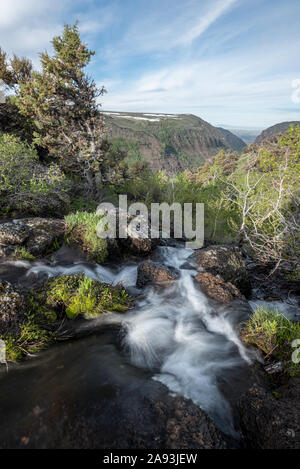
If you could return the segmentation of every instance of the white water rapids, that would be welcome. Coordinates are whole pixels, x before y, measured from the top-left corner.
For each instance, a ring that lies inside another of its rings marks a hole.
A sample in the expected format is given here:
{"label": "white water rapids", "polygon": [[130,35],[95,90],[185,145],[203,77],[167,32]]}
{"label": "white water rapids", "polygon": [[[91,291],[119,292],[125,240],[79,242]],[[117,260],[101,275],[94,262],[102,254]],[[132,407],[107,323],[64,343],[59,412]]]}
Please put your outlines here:
{"label": "white water rapids", "polygon": [[[124,327],[123,347],[133,365],[152,370],[154,379],[166,385],[172,393],[179,394],[191,399],[210,415],[224,432],[235,435],[233,426],[230,406],[220,390],[219,381],[236,369],[247,366],[251,361],[249,354],[239,339],[237,329],[239,323],[248,317],[249,309],[246,304],[240,303],[228,305],[220,305],[208,299],[195,285],[193,277],[198,273],[189,266],[181,268],[193,251],[183,248],[159,247],[158,254],[160,261],[166,265],[180,269],[180,278],[167,288],[150,287],[144,288],[142,299],[137,300],[135,307],[124,315],[109,314],[104,321],[121,321]],[[113,284],[121,283],[128,288],[136,285],[137,264],[129,265],[113,269],[79,261],[66,265],[55,263],[48,265],[37,262],[28,269],[27,276],[46,274],[50,276],[83,272],[89,277]]]}

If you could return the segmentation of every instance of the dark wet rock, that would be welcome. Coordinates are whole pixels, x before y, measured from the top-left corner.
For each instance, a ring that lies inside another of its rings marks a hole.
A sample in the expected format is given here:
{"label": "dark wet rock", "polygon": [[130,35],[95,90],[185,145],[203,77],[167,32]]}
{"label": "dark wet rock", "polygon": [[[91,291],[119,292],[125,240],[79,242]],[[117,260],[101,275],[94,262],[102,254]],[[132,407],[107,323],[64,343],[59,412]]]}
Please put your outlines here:
{"label": "dark wet rock", "polygon": [[0,245],[4,246],[11,245],[22,245],[28,238],[30,233],[30,229],[26,225],[22,225],[12,222],[8,222],[0,224]]}
{"label": "dark wet rock", "polygon": [[194,270],[194,266],[190,263],[188,262],[184,262],[180,267],[180,269],[185,270]]}
{"label": "dark wet rock", "polygon": [[[149,254],[153,248],[158,244],[158,240],[152,240],[150,236],[150,227],[149,220],[142,215],[132,216],[124,210],[114,207],[108,207],[105,213],[107,217],[111,217],[115,220],[116,226],[116,239],[112,239],[108,241],[108,245],[110,254],[129,252],[136,255],[141,255],[143,256]],[[123,223],[124,233],[120,236],[119,228],[120,224],[120,216]],[[99,213],[103,213],[102,209]]]}
{"label": "dark wet rock", "polygon": [[[149,372],[130,365],[114,344],[115,339],[108,330],[101,333],[52,348],[36,359],[29,369],[25,367],[11,368],[1,383],[1,405],[2,417],[0,421],[0,448],[39,448],[140,449],[197,449],[224,448],[228,446],[226,438],[217,428],[203,410],[192,402],[181,397],[173,398],[163,384],[151,379]],[[19,387],[23,392],[14,392]]]}
{"label": "dark wet rock", "polygon": [[220,302],[227,303],[232,301],[237,298],[241,299],[245,299],[236,286],[229,282],[224,282],[220,276],[215,276],[207,272],[201,273],[196,274],[195,280],[200,286],[204,293],[208,296]]}
{"label": "dark wet rock", "polygon": [[175,269],[171,269],[161,264],[154,262],[150,261],[146,261],[141,263],[138,267],[137,276],[137,287],[140,288],[144,286],[149,283],[160,284],[169,284],[178,278],[178,273]]}
{"label": "dark wet rock", "polygon": [[46,254],[49,250],[53,250],[55,242],[59,243],[64,236],[65,224],[63,220],[42,218],[37,217],[35,218],[28,218],[15,220],[12,222],[4,223],[0,224],[0,255],[7,256],[13,254],[16,248],[24,247],[29,253],[35,256],[40,256]]}
{"label": "dark wet rock", "polygon": [[206,248],[197,250],[190,256],[189,261],[193,261],[207,272],[211,273],[213,275],[220,275],[225,282],[229,282],[236,286],[244,296],[249,297],[251,290],[251,285],[249,280],[245,263],[240,249],[233,246],[217,245],[215,246],[210,246]]}
{"label": "dark wet rock", "polygon": [[65,224],[63,220],[54,219],[36,218],[30,218],[28,219],[20,220],[21,225],[24,222],[29,228],[31,232],[30,237],[26,245],[27,248],[33,255],[38,256],[44,254],[48,250],[52,248],[55,241],[59,242],[63,237],[65,229]]}
{"label": "dark wet rock", "polygon": [[236,406],[239,416],[241,430],[248,448],[255,449],[300,449],[300,379],[294,379],[282,387],[272,391],[256,383],[239,399]]}
{"label": "dark wet rock", "polygon": [[10,333],[14,334],[18,329],[24,318],[24,301],[23,297],[10,283],[6,282],[0,281],[0,334],[6,333]]}
{"label": "dark wet rock", "polygon": [[[149,254],[155,245],[157,244],[156,240],[152,240],[149,235],[149,220],[145,218],[141,215],[134,217],[127,215],[127,240],[120,240],[126,248],[134,254],[145,255]],[[138,232],[135,228],[137,223],[138,228]]]}
{"label": "dark wet rock", "polygon": [[119,240],[121,244],[123,252],[125,250],[129,250],[131,253],[139,255],[146,255],[150,253],[153,247],[152,239],[148,238],[143,238],[139,236],[136,237],[132,236],[127,236],[129,237],[125,240]]}
{"label": "dark wet rock", "polygon": [[253,288],[252,295],[253,299],[257,299],[267,301],[285,301],[290,304],[292,297],[296,301],[293,303],[300,305],[300,280],[292,279],[289,273],[279,269],[272,274],[275,265],[264,265],[252,263],[247,265],[248,275]]}
{"label": "dark wet rock", "polygon": [[165,431],[166,431],[164,447],[170,449],[226,449],[228,446],[224,436],[216,427],[210,418],[197,406],[192,401],[177,397],[167,403],[160,401],[155,403],[154,408],[158,415],[158,422],[164,422]]}

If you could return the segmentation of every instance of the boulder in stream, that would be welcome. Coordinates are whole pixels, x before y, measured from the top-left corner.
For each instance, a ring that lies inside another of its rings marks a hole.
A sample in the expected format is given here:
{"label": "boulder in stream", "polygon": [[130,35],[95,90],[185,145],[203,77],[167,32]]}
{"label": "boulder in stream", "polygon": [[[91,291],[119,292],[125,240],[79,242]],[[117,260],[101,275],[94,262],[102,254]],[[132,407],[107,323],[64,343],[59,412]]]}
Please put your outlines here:
{"label": "boulder in stream", "polygon": [[178,273],[175,269],[171,269],[161,264],[154,262],[150,261],[146,261],[141,263],[138,267],[137,276],[137,287],[140,288],[144,286],[149,283],[160,284],[169,284],[178,278]]}
{"label": "boulder in stream", "polygon": [[213,275],[219,275],[225,282],[229,282],[238,288],[243,295],[249,297],[251,290],[251,285],[248,276],[245,263],[240,249],[233,246],[217,245],[215,246],[210,246],[206,248],[197,250],[190,256],[189,260],[193,261],[207,272]]}
{"label": "boulder in stream", "polygon": [[14,334],[18,330],[20,325],[24,319],[24,301],[22,296],[9,282],[0,281],[0,334],[6,333],[10,333]]}
{"label": "boulder in stream", "polygon": [[228,303],[232,301],[237,298],[245,300],[245,298],[240,292],[235,285],[229,282],[224,282],[222,278],[219,275],[215,276],[207,272],[199,272],[195,278],[195,280],[200,286],[204,293],[211,298],[223,303]]}
{"label": "boulder in stream", "polygon": [[34,218],[28,218],[13,220],[12,222],[0,223],[0,256],[7,256],[14,255],[16,248],[23,248],[34,256],[41,256],[47,254],[47,252],[53,248],[55,242],[59,242],[63,237],[65,229],[65,224],[63,220],[36,217]]}

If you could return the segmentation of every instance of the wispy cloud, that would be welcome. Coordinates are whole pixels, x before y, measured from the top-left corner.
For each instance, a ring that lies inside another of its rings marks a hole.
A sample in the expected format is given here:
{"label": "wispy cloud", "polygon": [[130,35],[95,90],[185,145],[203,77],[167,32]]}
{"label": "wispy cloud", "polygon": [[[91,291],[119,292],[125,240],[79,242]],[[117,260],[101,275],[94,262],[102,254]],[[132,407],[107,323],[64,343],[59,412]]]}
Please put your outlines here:
{"label": "wispy cloud", "polygon": [[[38,59],[38,53],[46,49],[52,48],[50,42],[53,37],[61,32],[65,22],[72,23],[78,20],[81,33],[88,38],[101,32],[113,22],[113,13],[111,9],[98,7],[90,9],[91,4],[90,0],[0,0],[0,45],[10,53],[14,52],[20,55],[28,55],[37,65]],[[84,12],[78,10],[78,6],[85,7]]]}
{"label": "wispy cloud", "polygon": [[182,44],[185,45],[189,45],[196,39],[204,33],[211,25],[234,5],[239,0],[221,0],[216,3],[211,2],[208,9],[195,20],[195,24],[184,32],[179,38],[174,40],[173,46]]}
{"label": "wispy cloud", "polygon": [[298,97],[292,101],[292,92],[298,92],[292,85],[292,81],[300,79],[300,70],[298,60],[300,45],[300,34],[299,30],[300,0],[286,0],[282,2],[269,0],[157,0],[5,0],[0,0],[0,46],[9,52],[29,56],[37,67],[39,62],[38,53],[46,49],[51,49],[50,40],[61,31],[64,23],[73,23],[77,18],[84,41],[98,53],[92,60],[88,72],[101,85],[105,85],[109,93],[102,98],[105,109],[130,111],[173,112],[194,113],[213,123],[230,123],[235,125],[264,126],[284,120],[295,119],[300,108]]}
{"label": "wispy cloud", "polygon": [[287,110],[277,111],[282,107],[284,102],[289,102],[292,90],[290,74],[275,74],[271,76],[263,76],[260,70],[255,67],[255,57],[250,59],[248,64],[237,65],[235,58],[226,57],[214,61],[204,60],[193,62],[184,61],[174,66],[165,68],[153,73],[147,74],[132,82],[130,87],[126,86],[120,91],[120,84],[116,85],[112,84],[112,89],[107,88],[110,92],[102,99],[104,108],[114,110],[189,113],[194,113],[213,123],[226,122],[237,125],[243,122],[247,125],[265,126],[270,124],[279,119],[274,114],[280,115],[280,119],[286,120],[288,112]]}

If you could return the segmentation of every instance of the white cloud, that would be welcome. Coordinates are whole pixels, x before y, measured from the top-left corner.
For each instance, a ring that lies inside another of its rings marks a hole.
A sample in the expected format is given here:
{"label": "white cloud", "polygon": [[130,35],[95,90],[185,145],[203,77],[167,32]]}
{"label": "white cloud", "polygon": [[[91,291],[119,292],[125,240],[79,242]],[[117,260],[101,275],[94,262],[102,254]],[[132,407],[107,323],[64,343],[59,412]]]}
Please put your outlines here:
{"label": "white cloud", "polygon": [[70,4],[69,0],[63,3],[58,0],[53,0],[50,2],[46,0],[14,0],[4,1],[0,1],[0,43],[3,48],[10,53],[15,53],[19,55],[26,55],[36,60],[38,52],[43,51],[46,47],[50,47],[50,41],[54,35],[58,33],[62,26],[59,20],[63,14],[66,7]]}
{"label": "white cloud", "polygon": [[161,2],[160,8],[154,8],[142,17],[134,18],[128,26],[127,32],[119,45],[117,54],[133,54],[139,51],[142,52],[157,51],[159,54],[170,50],[179,46],[185,47],[190,45],[206,31],[223,15],[231,8],[241,0],[185,0],[185,2],[174,2],[174,6],[168,2]]}
{"label": "white cloud", "polygon": [[[221,121],[239,125],[243,124],[248,125],[264,126],[266,121],[272,123],[272,109],[286,106],[290,102],[291,86],[291,80],[289,76],[281,75],[275,75],[271,78],[260,76],[259,72],[253,65],[252,61],[247,65],[237,66],[233,57],[231,61],[227,58],[212,61],[183,62],[175,66],[165,68],[154,73],[145,75],[131,83],[129,87],[116,87],[113,93],[109,93],[101,98],[103,108],[118,111],[130,111],[176,113],[194,113],[215,124]],[[282,115],[288,114],[283,112]]]}
{"label": "white cloud", "polygon": [[187,45],[191,44],[194,40],[200,36],[221,16],[226,12],[227,12],[229,8],[235,4],[239,0],[219,0],[216,4],[212,3],[210,7],[205,13],[200,15],[195,22],[194,26],[185,31],[179,38],[175,40],[173,45],[178,45],[180,44]]}
{"label": "white cloud", "polygon": [[[108,26],[112,20],[112,10],[99,8],[89,9],[90,0],[0,0],[0,44],[9,54],[25,55],[29,57],[37,64],[38,62],[38,53],[46,49],[51,49],[51,41],[54,36],[62,32],[64,23],[73,23],[77,18],[79,21],[79,28],[84,38],[86,37],[90,39],[92,35],[97,34]],[[78,5],[82,6],[86,3],[86,12],[75,15]]]}
{"label": "white cloud", "polygon": [[292,94],[292,102],[296,104],[300,104],[300,79],[294,79],[292,83],[292,88],[294,88],[294,90]]}

